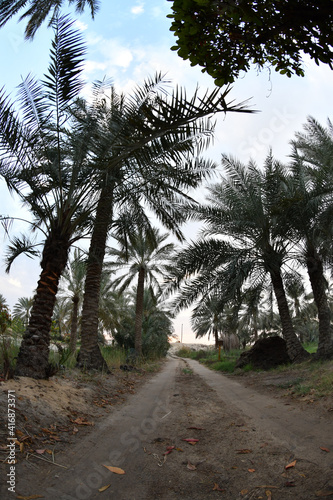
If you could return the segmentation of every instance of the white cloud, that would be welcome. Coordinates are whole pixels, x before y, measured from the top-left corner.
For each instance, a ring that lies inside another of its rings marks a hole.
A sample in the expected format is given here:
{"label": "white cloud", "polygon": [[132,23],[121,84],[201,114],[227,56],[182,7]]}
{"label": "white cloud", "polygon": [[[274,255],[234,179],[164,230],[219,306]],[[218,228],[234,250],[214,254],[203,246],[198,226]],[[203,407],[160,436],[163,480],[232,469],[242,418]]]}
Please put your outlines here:
{"label": "white cloud", "polygon": [[102,46],[100,48],[102,56],[104,56],[104,60],[107,67],[116,67],[125,69],[129,67],[133,59],[133,54],[131,49],[127,46],[123,45],[116,39],[111,39],[109,40],[103,40]]}
{"label": "white cloud", "polygon": [[83,32],[84,30],[85,32],[88,28],[88,25],[79,20],[76,20],[74,24],[76,28]]}
{"label": "white cloud", "polygon": [[16,288],[20,288],[20,289],[22,288],[22,284],[18,279],[12,278],[8,278],[8,284],[9,284]]}
{"label": "white cloud", "polygon": [[135,15],[141,15],[144,11],[144,4],[140,3],[142,4],[137,4],[137,5],[131,8],[131,13]]}

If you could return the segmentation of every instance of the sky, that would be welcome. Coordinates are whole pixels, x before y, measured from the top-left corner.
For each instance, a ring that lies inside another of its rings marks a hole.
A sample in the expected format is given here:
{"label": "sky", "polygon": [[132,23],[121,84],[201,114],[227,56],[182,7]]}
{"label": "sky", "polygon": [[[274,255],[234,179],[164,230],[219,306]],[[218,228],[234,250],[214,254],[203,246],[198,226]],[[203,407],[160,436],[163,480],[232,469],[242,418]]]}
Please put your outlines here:
{"label": "sky", "polygon": [[[185,88],[189,98],[197,86],[203,95],[207,89],[213,90],[214,86],[212,78],[202,73],[200,67],[191,67],[189,63],[179,58],[170,48],[176,42],[173,33],[169,31],[171,21],[166,17],[170,10],[170,2],[166,0],[148,0],[144,1],[124,0],[101,0],[101,7],[94,20],[90,18],[89,11],[79,17],[72,11],[72,18],[77,20],[77,26],[83,33],[87,46],[84,76],[88,90],[92,82],[106,77],[111,79],[119,90],[130,92],[132,88],[157,72],[162,72],[174,87],[178,85]],[[304,64],[306,76],[289,78],[267,70],[258,73],[255,67],[240,77],[233,85],[228,98],[235,103],[248,100],[248,106],[258,112],[254,114],[233,113],[217,116],[214,143],[205,153],[206,157],[218,163],[222,154],[231,155],[245,163],[253,158],[260,167],[271,147],[274,157],[286,163],[290,152],[290,142],[297,131],[301,131],[308,116],[312,116],[323,125],[332,117],[332,102],[333,72],[325,65],[318,66],[306,58]],[[48,68],[52,30],[45,25],[37,33],[32,43],[24,40],[24,22],[19,22],[16,15],[0,32],[0,85],[14,100],[17,86],[29,73],[41,79]],[[19,298],[32,296],[40,274],[39,259],[32,260],[20,256],[13,265],[10,274],[5,273],[4,258],[8,239],[0,227],[0,291],[12,308]],[[27,216],[18,201],[9,194],[5,185],[0,180],[0,214],[23,218]],[[183,343],[196,342],[190,326],[190,311],[183,311],[176,319],[174,325],[176,334],[182,337]],[[194,224],[183,227],[187,241],[195,239],[198,229]],[[16,221],[11,231],[12,235],[25,231],[27,225],[22,221]],[[204,187],[194,195],[199,200],[204,200]],[[206,338],[197,342],[207,342]]]}

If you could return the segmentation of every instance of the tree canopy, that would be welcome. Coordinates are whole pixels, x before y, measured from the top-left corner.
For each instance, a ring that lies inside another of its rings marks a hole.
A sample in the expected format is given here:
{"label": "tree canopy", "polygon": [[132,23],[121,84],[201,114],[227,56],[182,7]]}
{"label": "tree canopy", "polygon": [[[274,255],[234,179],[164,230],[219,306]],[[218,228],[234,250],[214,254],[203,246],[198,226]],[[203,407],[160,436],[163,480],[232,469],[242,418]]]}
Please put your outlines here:
{"label": "tree canopy", "polygon": [[217,86],[235,81],[241,71],[248,71],[252,63],[260,69],[267,65],[273,66],[275,70],[290,77],[294,74],[304,76],[302,53],[309,55],[318,64],[320,62],[328,64],[332,70],[333,18],[332,0],[256,0],[252,1],[242,0],[173,0],[172,13],[168,17],[172,19],[171,29],[177,38],[176,45],[172,47],[181,58],[190,60],[192,66],[199,65],[203,67],[202,71],[206,72],[214,78]]}

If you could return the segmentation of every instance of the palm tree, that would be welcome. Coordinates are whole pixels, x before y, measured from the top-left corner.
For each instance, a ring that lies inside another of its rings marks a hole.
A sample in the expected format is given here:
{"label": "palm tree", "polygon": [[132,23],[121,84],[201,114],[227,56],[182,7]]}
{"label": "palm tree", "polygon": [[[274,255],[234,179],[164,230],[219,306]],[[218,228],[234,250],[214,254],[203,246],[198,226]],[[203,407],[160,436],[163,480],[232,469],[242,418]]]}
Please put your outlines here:
{"label": "palm tree", "polygon": [[137,279],[136,294],[135,344],[136,355],[141,356],[142,352],[142,328],[144,301],[144,293],[147,281],[160,295],[161,289],[158,277],[161,277],[167,268],[166,264],[171,255],[174,250],[174,245],[170,243],[163,244],[169,235],[167,234],[161,234],[157,228],[151,228],[151,230],[145,231],[140,230],[127,232],[128,234],[116,236],[116,240],[119,246],[118,248],[108,248],[107,254],[115,259],[110,265],[112,269],[125,269],[126,273],[117,278],[114,282],[114,286],[119,288],[119,293],[129,288],[133,281]]}
{"label": "palm tree", "polygon": [[149,288],[145,288],[143,304],[144,304],[143,310],[144,309],[142,325],[142,351],[144,355],[152,358],[165,356],[169,348],[169,339],[172,335],[174,331],[172,320],[174,317],[169,307],[166,306],[161,294],[155,292],[151,286]]}
{"label": "palm tree", "polygon": [[[153,79],[149,79],[130,96],[117,94],[113,86],[109,89],[109,95],[104,94],[106,85],[102,83],[94,89],[96,98],[92,115],[97,118],[96,137],[99,147],[104,147],[104,162],[99,164],[105,175],[96,212],[88,258],[82,317],[80,364],[88,368],[100,369],[104,364],[98,345],[98,308],[101,275],[109,230],[116,217],[117,206],[126,202],[133,214],[150,209],[166,228],[182,238],[179,226],[183,219],[181,207],[189,198],[186,192],[191,188],[198,187],[203,180],[211,175],[214,164],[198,157],[201,150],[207,146],[212,136],[214,127],[209,117],[217,112],[246,111],[243,105],[230,105],[225,101],[230,88],[221,92],[217,89],[200,99],[197,91],[189,101],[184,91],[177,89],[169,96],[164,88],[165,83],[160,74]],[[88,117],[91,110],[86,109]]]}
{"label": "palm tree", "polygon": [[21,297],[14,306],[13,311],[13,319],[20,319],[22,322],[25,329],[28,325],[31,311],[33,304],[33,298],[31,297]]}
{"label": "palm tree", "polygon": [[[51,321],[60,277],[66,265],[70,246],[77,240],[89,232],[89,215],[94,208],[96,184],[93,170],[89,161],[89,145],[92,123],[83,124],[73,119],[71,108],[82,86],[80,75],[84,50],[81,36],[72,29],[72,23],[67,16],[54,20],[55,37],[52,46],[50,67],[44,81],[40,83],[29,77],[20,84],[19,100],[21,105],[21,113],[16,113],[3,91],[0,97],[0,168],[9,188],[15,191],[35,218],[30,224],[34,231],[40,229],[43,239],[39,243],[42,248],[41,271],[28,326],[21,345],[16,367],[17,375],[46,378],[51,372],[48,360]],[[7,258],[8,272],[15,257],[24,252],[35,256],[37,252],[34,242],[23,236],[12,241]]]}
{"label": "palm tree", "polygon": [[[169,347],[169,338],[173,333],[173,326],[172,322],[173,316],[170,310],[166,305],[160,294],[156,295],[151,287],[146,287],[144,291],[144,311],[142,325],[142,352],[144,356],[153,357],[158,357],[165,356]],[[134,348],[135,340],[136,298],[136,291],[134,288],[131,292],[124,294],[118,295],[118,300],[125,297],[125,301],[121,307],[121,312],[114,337],[118,345],[129,351]]]}
{"label": "palm tree", "polygon": [[244,289],[242,301],[243,306],[242,315],[242,324],[247,323],[252,339],[257,342],[258,338],[260,325],[260,308],[262,296],[265,287],[265,283],[261,283],[255,287],[250,287],[245,290]]}
{"label": "palm tree", "polygon": [[215,345],[217,348],[219,338],[223,331],[223,313],[224,305],[217,294],[210,295],[205,295],[202,299],[193,309],[191,316],[191,325],[197,339],[208,335],[208,340],[211,334],[215,341]]}
{"label": "palm tree", "polygon": [[[32,39],[37,31],[48,16],[52,17],[51,18],[48,25],[52,24],[59,15],[61,6],[64,3],[63,0],[29,0],[3,0],[0,5],[0,27],[2,27],[15,15],[20,12],[29,4],[27,10],[21,15],[20,20],[28,18],[28,22],[25,31],[25,37],[28,39]],[[92,19],[99,7],[99,0],[68,0],[69,5],[75,3],[77,13],[83,13],[86,3],[90,7]]]}
{"label": "palm tree", "polygon": [[291,174],[288,179],[288,198],[284,206],[284,210],[287,227],[291,230],[294,241],[299,242],[299,259],[306,267],[318,312],[319,328],[319,339],[316,357],[324,359],[333,357],[333,341],[330,309],[327,294],[327,282],[324,274],[326,267],[331,266],[332,260],[332,249],[331,244],[333,233],[333,126],[329,121],[326,129],[316,122],[313,118],[309,118],[305,128],[306,134],[296,134],[296,139],[293,143],[293,159]]}
{"label": "palm tree", "polygon": [[85,276],[86,272],[86,263],[83,259],[83,252],[75,248],[73,258],[69,262],[62,275],[61,282],[59,289],[59,293],[64,297],[69,296],[72,303],[72,305],[70,335],[69,350],[71,354],[76,354],[76,349],[78,333],[78,322],[80,303],[82,303]]}
{"label": "palm tree", "polygon": [[102,274],[99,307],[99,330],[108,333],[113,339],[115,333],[120,329],[129,307],[129,299],[127,293],[119,294],[117,290],[114,289],[114,285],[111,277],[113,273],[105,267]]}
{"label": "palm tree", "polygon": [[171,288],[175,289],[178,282],[189,276],[194,276],[191,280],[187,278],[177,299],[178,308],[186,306],[201,296],[217,288],[228,298],[236,297],[247,282],[254,287],[266,281],[268,275],[272,283],[282,324],[283,335],[286,341],[288,353],[292,361],[302,360],[308,356],[296,336],[291,318],[282,278],[283,267],[290,255],[290,250],[282,229],[277,223],[277,206],[284,188],[280,173],[283,168],[269,155],[266,160],[264,173],[251,161],[247,167],[235,160],[224,155],[221,161],[226,173],[221,182],[210,187],[209,204],[201,207],[193,207],[188,216],[194,217],[206,224],[202,232],[203,238],[188,247],[178,255],[176,270],[174,274],[175,282]]}

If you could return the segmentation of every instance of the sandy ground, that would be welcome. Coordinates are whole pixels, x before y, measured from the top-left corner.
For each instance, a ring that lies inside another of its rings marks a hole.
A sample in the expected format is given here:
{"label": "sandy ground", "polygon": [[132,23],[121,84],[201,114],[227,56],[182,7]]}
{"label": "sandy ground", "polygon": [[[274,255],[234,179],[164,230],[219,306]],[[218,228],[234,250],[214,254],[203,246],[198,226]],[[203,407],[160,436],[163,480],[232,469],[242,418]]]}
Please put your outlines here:
{"label": "sandy ground", "polygon": [[[38,381],[22,378],[2,384],[0,397],[2,417],[0,440],[3,460],[8,456],[8,431],[6,423],[8,390],[15,390],[16,403],[15,492],[9,492],[7,482],[11,464],[1,463],[1,499],[26,498],[45,498],[49,500],[90,499],[135,500],[200,500],[223,498],[228,500],[249,499],[302,500],[333,496],[333,402],[329,399],[318,401],[313,399],[296,400],[276,388],[276,379],[267,373],[237,379],[212,372],[197,362],[172,358],[163,364],[161,371],[154,375],[117,373],[97,378],[54,378],[49,381]],[[117,467],[113,471],[104,466]]]}

